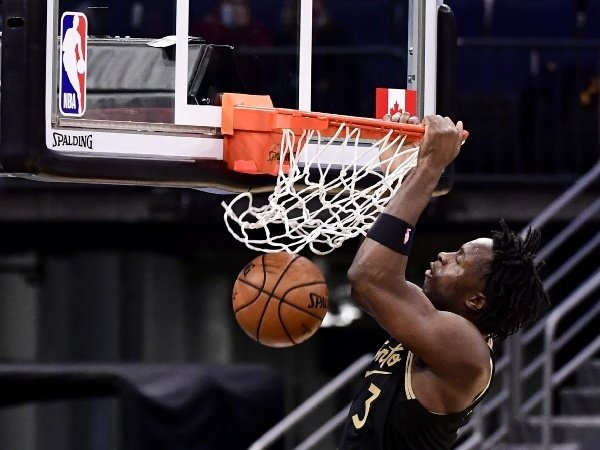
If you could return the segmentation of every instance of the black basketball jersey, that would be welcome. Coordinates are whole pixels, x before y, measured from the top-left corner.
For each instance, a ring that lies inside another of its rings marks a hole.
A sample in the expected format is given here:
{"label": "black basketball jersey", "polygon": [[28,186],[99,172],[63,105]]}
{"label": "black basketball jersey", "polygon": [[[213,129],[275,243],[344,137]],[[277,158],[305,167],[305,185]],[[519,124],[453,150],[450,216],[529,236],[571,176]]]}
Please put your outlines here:
{"label": "black basketball jersey", "polygon": [[[416,398],[412,390],[411,373],[414,355],[391,337],[384,344],[375,355],[364,376],[364,384],[352,404],[344,427],[339,450],[439,450],[450,449],[456,440],[458,429],[467,424],[472,410],[488,390],[490,383],[466,410],[450,414],[438,414],[427,411]],[[493,362],[490,356],[492,367],[493,376]]]}

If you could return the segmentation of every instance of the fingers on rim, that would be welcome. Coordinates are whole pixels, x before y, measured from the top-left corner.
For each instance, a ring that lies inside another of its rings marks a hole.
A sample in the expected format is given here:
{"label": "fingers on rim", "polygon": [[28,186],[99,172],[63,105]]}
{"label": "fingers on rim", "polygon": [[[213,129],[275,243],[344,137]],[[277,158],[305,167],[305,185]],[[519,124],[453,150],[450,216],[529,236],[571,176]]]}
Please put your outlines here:
{"label": "fingers on rim", "polygon": [[415,116],[411,116],[410,112],[406,111],[401,113],[398,112],[393,115],[389,114],[385,114],[382,119],[384,121],[390,121],[402,123],[406,123],[415,125],[419,125],[419,118]]}
{"label": "fingers on rim", "polygon": [[393,113],[392,120],[394,122],[401,122],[402,116],[402,114],[398,112],[394,114]]}

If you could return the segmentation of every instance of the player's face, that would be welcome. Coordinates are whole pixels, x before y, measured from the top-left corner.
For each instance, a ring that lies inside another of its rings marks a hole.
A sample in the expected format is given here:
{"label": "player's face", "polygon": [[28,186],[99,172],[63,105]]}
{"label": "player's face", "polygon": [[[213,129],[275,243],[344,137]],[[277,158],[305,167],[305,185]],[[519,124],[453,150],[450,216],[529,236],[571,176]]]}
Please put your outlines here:
{"label": "player's face", "polygon": [[438,259],[430,264],[430,269],[426,271],[424,280],[423,291],[437,309],[454,312],[465,316],[465,301],[483,291],[485,287],[486,277],[490,269],[493,256],[492,239],[481,238],[463,244],[457,252],[439,252]]}

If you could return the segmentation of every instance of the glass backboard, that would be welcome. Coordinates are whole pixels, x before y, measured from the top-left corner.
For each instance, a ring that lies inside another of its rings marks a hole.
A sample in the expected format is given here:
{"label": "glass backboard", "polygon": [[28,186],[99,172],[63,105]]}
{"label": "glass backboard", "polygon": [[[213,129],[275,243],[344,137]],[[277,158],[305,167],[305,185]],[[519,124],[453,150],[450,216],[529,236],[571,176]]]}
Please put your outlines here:
{"label": "glass backboard", "polygon": [[[205,172],[220,170],[223,157],[219,92],[235,92],[270,96],[275,107],[279,107],[374,118],[389,110],[408,109],[420,116],[436,111],[437,85],[438,10],[443,1],[437,0],[23,0],[23,15],[45,10],[45,70],[43,74],[44,96],[44,159],[59,158],[61,162],[37,171],[73,179],[79,177],[75,166],[61,175],[56,168],[65,163],[87,165],[80,177],[155,184],[202,185]],[[128,170],[104,162],[127,161]],[[40,31],[27,30],[28,21],[23,22],[26,34]],[[225,178],[224,185],[236,185]]]}

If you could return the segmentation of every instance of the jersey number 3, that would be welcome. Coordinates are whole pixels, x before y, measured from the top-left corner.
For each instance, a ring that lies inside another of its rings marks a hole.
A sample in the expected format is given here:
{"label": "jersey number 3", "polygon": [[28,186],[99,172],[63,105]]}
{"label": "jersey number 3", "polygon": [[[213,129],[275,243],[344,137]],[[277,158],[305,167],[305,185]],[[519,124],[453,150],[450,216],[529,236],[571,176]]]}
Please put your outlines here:
{"label": "jersey number 3", "polygon": [[367,420],[372,402],[376,400],[382,391],[375,385],[371,383],[368,390],[372,395],[365,400],[365,411],[364,416],[361,420],[357,414],[352,416],[352,421],[356,429],[362,428],[365,424]]}

